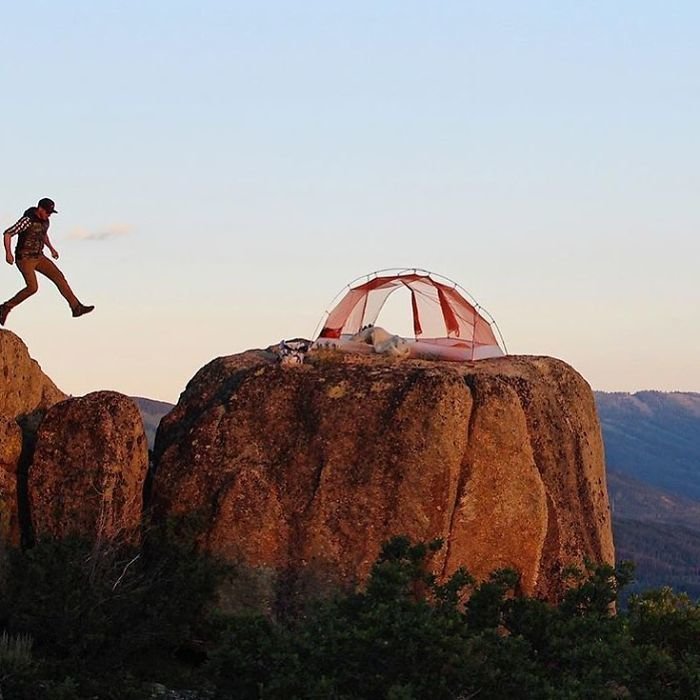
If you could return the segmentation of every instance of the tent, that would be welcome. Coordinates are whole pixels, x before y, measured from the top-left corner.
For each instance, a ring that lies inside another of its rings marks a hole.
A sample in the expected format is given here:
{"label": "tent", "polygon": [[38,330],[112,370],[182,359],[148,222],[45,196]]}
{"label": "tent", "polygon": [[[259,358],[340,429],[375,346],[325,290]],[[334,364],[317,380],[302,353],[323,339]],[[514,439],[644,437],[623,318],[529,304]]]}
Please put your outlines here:
{"label": "tent", "polygon": [[[462,361],[505,355],[505,344],[499,330],[490,315],[476,303],[466,291],[447,278],[420,268],[382,270],[350,283],[345,294],[326,316],[316,342],[316,347],[330,346],[352,349],[348,346],[364,328],[377,325],[378,317],[390,295],[401,288],[410,291],[410,301],[414,338],[406,339],[413,357]],[[497,341],[496,332],[501,342]]]}

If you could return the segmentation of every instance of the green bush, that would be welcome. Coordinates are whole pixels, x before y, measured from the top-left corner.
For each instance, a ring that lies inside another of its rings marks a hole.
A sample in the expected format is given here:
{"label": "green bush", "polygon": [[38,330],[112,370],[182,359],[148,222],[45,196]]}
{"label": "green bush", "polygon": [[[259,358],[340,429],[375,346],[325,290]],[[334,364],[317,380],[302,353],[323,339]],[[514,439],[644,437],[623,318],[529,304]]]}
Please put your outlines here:
{"label": "green bush", "polygon": [[396,538],[385,545],[364,590],[317,603],[297,619],[274,622],[264,617],[230,620],[206,666],[220,698],[461,698],[500,699],[504,697],[546,699],[700,697],[697,639],[698,607],[685,599],[664,600],[664,605],[633,604],[630,613],[614,613],[619,593],[631,579],[632,567],[589,566],[585,572],[569,572],[571,587],[558,607],[537,599],[515,596],[519,577],[511,570],[498,571],[478,585],[462,570],[441,586],[426,572],[427,562],[439,544],[413,545],[404,538]]}
{"label": "green bush", "polygon": [[206,635],[207,613],[225,569],[216,562],[196,554],[192,546],[175,542],[166,531],[153,530],[142,548],[110,543],[93,543],[77,538],[43,541],[27,551],[9,552],[7,581],[0,607],[1,618],[10,635],[27,635],[33,639],[35,654],[42,660],[42,671],[47,679],[64,682],[68,676],[76,679],[82,691],[89,686],[96,697],[124,698],[143,680],[184,681],[191,669],[189,664],[180,662],[177,655],[190,653],[202,631]]}
{"label": "green bush", "polygon": [[[406,538],[395,538],[385,545],[363,592],[341,595],[318,604],[299,619],[275,624],[262,618],[245,621],[234,620],[206,665],[222,698],[454,698],[474,692],[483,694],[489,684],[498,693],[530,687],[534,693],[540,690],[519,672],[509,679],[502,673],[490,673],[484,664],[489,655],[507,645],[502,654],[512,663],[515,654],[523,655],[516,640],[502,641],[495,631],[502,617],[497,611],[490,617],[484,612],[497,610],[518,578],[511,572],[498,573],[491,581],[477,587],[469,575],[461,569],[441,586],[426,571],[427,560],[441,543],[412,545]],[[479,628],[471,629],[468,623],[470,615],[479,620]],[[471,589],[473,609],[463,601]],[[494,627],[481,635],[492,618]]]}
{"label": "green bush", "polygon": [[216,562],[197,554],[190,538],[167,528],[150,532],[141,548],[90,543],[76,539],[43,542],[29,551],[9,553],[0,613],[0,686],[6,700],[87,700],[144,700],[153,696],[153,682],[195,690],[195,698],[280,699],[308,698],[416,700],[531,698],[546,700],[616,698],[662,699],[700,697],[700,607],[687,597],[662,589],[631,597],[628,611],[615,612],[619,594],[632,577],[631,567],[590,566],[584,571],[567,572],[571,585],[559,605],[517,595],[518,575],[510,570],[497,571],[480,583],[461,569],[441,584],[429,573],[431,560],[442,543],[414,544],[402,537],[386,543],[363,590],[316,597],[302,605],[281,605],[286,614],[277,618],[265,613],[225,614],[216,611],[217,589],[230,571]]}

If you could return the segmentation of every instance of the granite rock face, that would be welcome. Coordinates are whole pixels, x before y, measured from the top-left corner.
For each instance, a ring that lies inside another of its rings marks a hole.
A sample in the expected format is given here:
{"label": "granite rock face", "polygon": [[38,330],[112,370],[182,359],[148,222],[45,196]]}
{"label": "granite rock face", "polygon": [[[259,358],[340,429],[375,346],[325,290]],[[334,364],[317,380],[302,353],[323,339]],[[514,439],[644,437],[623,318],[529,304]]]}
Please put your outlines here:
{"label": "granite rock face", "polygon": [[58,389],[50,378],[45,375],[36,361],[31,358],[24,342],[10,331],[0,330],[0,415],[17,418],[39,410],[44,410],[67,397]]}
{"label": "granite rock face", "polygon": [[37,362],[30,357],[28,349],[22,340],[10,331],[0,329],[0,541],[16,547],[21,541],[20,524],[20,501],[26,501],[26,493],[22,492],[19,484],[26,485],[26,472],[37,425],[48,408],[67,397],[43,372]]}
{"label": "granite rock face", "polygon": [[270,353],[252,351],[212,361],[192,378],[175,409],[162,420],[155,442],[155,474],[152,497],[156,518],[199,512],[204,526],[199,542],[205,550],[262,571],[308,571],[338,583],[355,584],[366,578],[383,542],[395,533],[417,540],[443,539],[445,544],[431,564],[441,578],[464,566],[479,579],[500,567],[515,567],[522,575],[522,592],[556,600],[563,591],[562,568],[585,560],[614,562],[614,554],[600,429],[590,387],[571,367],[553,358],[512,356],[470,363],[398,361],[328,352],[309,355],[307,364],[282,368]]}
{"label": "granite rock face", "polygon": [[70,534],[77,534],[100,540],[114,540],[133,541],[137,539],[143,511],[143,487],[148,468],[148,448],[142,420],[137,407],[132,399],[116,392],[100,391],[78,398],[67,399],[51,408],[46,414],[38,429],[35,449],[29,475],[29,502],[34,533],[37,539],[48,536],[60,538]]}
{"label": "granite rock face", "polygon": [[19,545],[20,539],[18,516],[17,489],[17,471],[22,448],[22,431],[15,420],[0,415],[0,542],[8,543],[14,546]]}

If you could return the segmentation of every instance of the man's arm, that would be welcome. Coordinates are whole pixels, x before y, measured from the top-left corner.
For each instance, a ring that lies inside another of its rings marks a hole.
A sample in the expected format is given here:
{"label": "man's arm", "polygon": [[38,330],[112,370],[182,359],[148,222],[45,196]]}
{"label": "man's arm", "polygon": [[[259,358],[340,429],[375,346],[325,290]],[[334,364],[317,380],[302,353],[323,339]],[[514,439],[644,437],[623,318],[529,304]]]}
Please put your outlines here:
{"label": "man's arm", "polygon": [[14,258],[11,251],[11,238],[27,229],[31,222],[28,217],[22,217],[12,226],[5,231],[3,235],[3,240],[5,251],[6,262],[11,265],[14,263]]}
{"label": "man's arm", "polygon": [[6,231],[3,236],[4,247],[5,251],[6,262],[11,265],[14,263],[14,258],[11,251],[11,237]]}
{"label": "man's arm", "polygon": [[44,237],[45,242],[51,253],[54,259],[58,259],[59,255],[58,251],[54,248],[50,241],[49,236],[47,231]]}

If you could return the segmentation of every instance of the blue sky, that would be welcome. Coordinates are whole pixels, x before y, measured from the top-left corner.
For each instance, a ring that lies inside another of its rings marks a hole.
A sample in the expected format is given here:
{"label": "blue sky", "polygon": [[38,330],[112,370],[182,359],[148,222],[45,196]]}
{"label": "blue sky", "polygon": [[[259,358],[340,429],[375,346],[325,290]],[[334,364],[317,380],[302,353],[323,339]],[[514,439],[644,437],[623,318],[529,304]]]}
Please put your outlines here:
{"label": "blue sky", "polygon": [[[197,369],[214,357],[311,333],[332,298],[348,281],[376,269],[394,266],[424,267],[458,280],[496,318],[511,352],[559,356],[580,371],[596,390],[700,390],[699,188],[700,184],[700,6],[690,2],[213,2],[30,2],[3,9],[3,27],[0,228],[8,226],[41,196],[53,196],[60,212],[51,224],[62,267],[81,300],[98,305],[94,315],[74,321],[48,280],[37,295],[14,311],[7,326],[23,338],[42,367],[65,392],[77,394],[104,388],[174,401]],[[0,297],[8,298],[21,286],[17,269],[0,266]]]}

